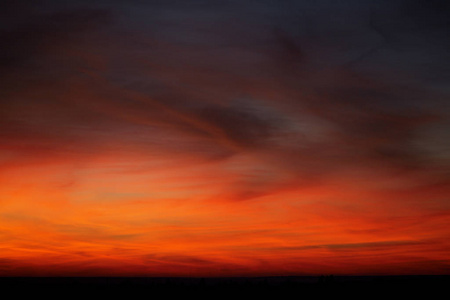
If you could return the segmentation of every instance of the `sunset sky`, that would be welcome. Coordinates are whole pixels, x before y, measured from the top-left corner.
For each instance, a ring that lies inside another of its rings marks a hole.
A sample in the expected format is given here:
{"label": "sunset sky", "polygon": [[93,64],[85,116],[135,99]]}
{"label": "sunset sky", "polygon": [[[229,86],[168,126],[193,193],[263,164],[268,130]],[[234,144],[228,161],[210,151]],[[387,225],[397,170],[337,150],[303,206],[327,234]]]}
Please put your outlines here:
{"label": "sunset sky", "polygon": [[450,274],[450,2],[445,0],[148,0],[9,1],[0,3],[0,276],[206,276]]}

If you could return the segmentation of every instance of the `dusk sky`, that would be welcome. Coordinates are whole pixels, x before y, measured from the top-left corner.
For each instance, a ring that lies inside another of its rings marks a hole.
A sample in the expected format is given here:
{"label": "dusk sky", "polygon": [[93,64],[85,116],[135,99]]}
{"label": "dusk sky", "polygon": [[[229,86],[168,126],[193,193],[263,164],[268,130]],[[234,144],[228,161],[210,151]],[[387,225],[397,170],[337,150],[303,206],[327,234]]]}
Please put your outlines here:
{"label": "dusk sky", "polygon": [[205,276],[450,274],[450,2],[445,0],[219,0],[27,1],[9,0],[0,3],[0,276]]}

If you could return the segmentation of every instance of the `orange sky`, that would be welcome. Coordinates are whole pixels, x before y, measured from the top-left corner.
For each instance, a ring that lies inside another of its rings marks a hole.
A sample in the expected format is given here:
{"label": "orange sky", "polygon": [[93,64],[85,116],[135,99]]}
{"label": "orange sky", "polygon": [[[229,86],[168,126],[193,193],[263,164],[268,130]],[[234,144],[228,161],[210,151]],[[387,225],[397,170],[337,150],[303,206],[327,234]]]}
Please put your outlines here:
{"label": "orange sky", "polygon": [[[373,28],[362,29],[355,15],[367,13],[370,1],[351,2],[351,8],[334,6],[331,19],[327,0],[320,4],[294,4],[313,22],[297,33],[297,11],[268,2],[257,9],[243,5],[186,7],[177,2],[172,4],[112,3],[75,1],[66,7],[52,0],[41,5],[10,2],[5,17],[0,76],[0,276],[202,276],[450,274],[450,173],[448,89],[441,68],[440,31],[427,23],[439,17],[409,16],[401,6],[377,6],[374,15],[389,16]],[[434,37],[406,31],[414,20]],[[392,30],[394,48],[382,30]]]}
{"label": "orange sky", "polygon": [[240,180],[258,180],[251,175],[252,168],[261,168],[265,164],[251,156],[230,158],[224,161],[203,162],[163,155],[153,158],[121,153],[106,153],[77,162],[71,160],[41,161],[9,167],[2,172],[1,205],[1,274],[6,275],[184,275],[192,276],[296,274],[445,274],[450,244],[444,237],[449,235],[449,212],[442,207],[448,191],[447,185],[417,186],[417,179],[380,173],[376,186],[369,178],[351,176],[331,179],[316,185],[281,184],[264,188],[264,193],[248,199],[236,182]]}

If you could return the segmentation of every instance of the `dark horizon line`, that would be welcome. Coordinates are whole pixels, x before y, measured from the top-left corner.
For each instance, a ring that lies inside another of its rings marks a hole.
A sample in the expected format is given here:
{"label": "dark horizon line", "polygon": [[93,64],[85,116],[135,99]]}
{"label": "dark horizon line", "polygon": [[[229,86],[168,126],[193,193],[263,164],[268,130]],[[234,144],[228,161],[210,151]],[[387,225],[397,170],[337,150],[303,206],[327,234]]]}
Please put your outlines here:
{"label": "dark horizon line", "polygon": [[80,278],[131,278],[154,279],[191,279],[230,279],[234,278],[239,279],[277,278],[314,278],[327,277],[331,276],[335,278],[370,278],[383,277],[388,278],[417,277],[450,277],[450,274],[405,274],[383,275],[355,275],[349,274],[343,275],[339,274],[327,273],[326,274],[314,275],[240,275],[232,276],[234,275],[226,276],[201,276],[197,275],[189,276],[154,276],[150,275],[146,276],[142,275],[124,275],[118,276],[96,275],[79,275],[75,276],[71,275],[52,275],[48,276],[44,275],[29,275],[25,276],[17,275],[0,275],[0,279],[5,278]]}
{"label": "dark horizon line", "polygon": [[0,288],[4,291],[9,291],[17,293],[32,291],[37,294],[49,295],[50,294],[60,296],[62,292],[81,296],[86,295],[100,295],[104,297],[117,296],[132,297],[152,296],[163,292],[167,295],[184,297],[188,295],[210,299],[211,295],[221,294],[226,296],[243,298],[268,296],[279,299],[291,299],[292,295],[313,296],[326,294],[359,295],[368,291],[380,295],[392,294],[392,292],[413,295],[435,291],[447,292],[450,282],[450,275],[380,275],[376,276],[364,275],[357,276],[343,275],[331,275],[305,276],[270,276],[246,277],[112,277],[0,277]]}

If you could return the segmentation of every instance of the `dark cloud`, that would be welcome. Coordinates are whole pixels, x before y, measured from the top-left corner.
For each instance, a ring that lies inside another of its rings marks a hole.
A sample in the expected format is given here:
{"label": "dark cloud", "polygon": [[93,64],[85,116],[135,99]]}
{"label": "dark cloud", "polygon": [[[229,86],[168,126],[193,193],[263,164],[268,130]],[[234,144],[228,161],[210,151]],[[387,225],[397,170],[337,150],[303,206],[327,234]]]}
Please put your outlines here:
{"label": "dark cloud", "polygon": [[356,243],[330,244],[314,245],[299,246],[274,248],[270,248],[270,250],[281,251],[298,251],[320,249],[325,249],[337,251],[344,251],[359,250],[362,248],[366,248],[372,250],[384,250],[401,247],[406,247],[420,245],[424,245],[424,242],[416,241],[400,240],[395,241],[382,241],[378,242]]}
{"label": "dark cloud", "polygon": [[149,259],[152,261],[157,261],[164,264],[175,264],[191,266],[202,267],[209,266],[214,264],[214,262],[203,258],[194,256],[186,255],[168,255],[157,254],[153,255],[148,255],[144,258]]}
{"label": "dark cloud", "polygon": [[420,158],[411,146],[411,142],[415,137],[416,129],[439,118],[434,111],[427,112],[416,105],[421,102],[416,98],[431,96],[428,94],[410,87],[399,87],[378,85],[375,81],[362,82],[355,75],[355,79],[351,78],[345,82],[339,82],[336,86],[323,88],[319,93],[319,101],[312,101],[306,104],[313,113],[335,124],[336,134],[341,136],[343,142],[350,144],[349,156],[351,151],[365,153],[370,158],[379,159],[384,162],[402,165],[420,163]]}
{"label": "dark cloud", "polygon": [[246,147],[249,146],[253,147],[258,145],[262,141],[269,136],[272,127],[270,123],[255,114],[240,110],[239,107],[206,107],[201,109],[198,115],[201,119],[210,124],[225,135],[225,137],[235,144]]}
{"label": "dark cloud", "polygon": [[[377,164],[395,168],[421,169],[427,161],[417,141],[421,128],[447,117],[441,109],[447,93],[437,91],[422,79],[428,73],[445,75],[443,47],[447,7],[443,2],[437,1],[415,4],[399,0],[391,4],[353,1],[347,5],[326,1],[281,4],[269,1],[238,6],[236,2],[221,2],[219,6],[199,4],[188,8],[179,2],[124,5],[121,1],[111,3],[81,4],[64,9],[49,1],[46,11],[26,3],[28,17],[17,23],[10,23],[2,33],[1,68],[4,79],[2,93],[2,137],[12,151],[47,153],[97,151],[109,142],[190,153],[207,158],[227,159],[235,155],[259,152],[260,163],[268,169],[282,169],[305,182],[313,183],[342,168],[363,168]],[[237,183],[239,194],[251,197],[265,193],[270,181],[265,175]],[[9,10],[17,14],[21,11],[11,3]],[[437,33],[428,38],[422,31]],[[413,81],[407,74],[417,74]]]}
{"label": "dark cloud", "polygon": [[100,25],[108,23],[111,19],[111,14],[109,11],[97,9],[81,9],[77,10],[59,12],[44,14],[33,15],[22,24],[17,25],[16,27],[2,32],[0,38],[2,42],[2,46],[0,54],[0,68],[4,71],[14,71],[10,68],[23,67],[30,64],[33,59],[42,59],[41,55],[49,55],[56,52],[61,48],[61,44],[66,43],[80,37],[82,34],[94,29]]}
{"label": "dark cloud", "polygon": [[422,242],[412,241],[384,241],[380,242],[357,243],[341,244],[334,244],[326,245],[323,247],[328,248],[334,250],[344,250],[364,248],[371,248],[376,250],[387,249],[394,247],[404,247],[414,245],[419,245],[423,244]]}

